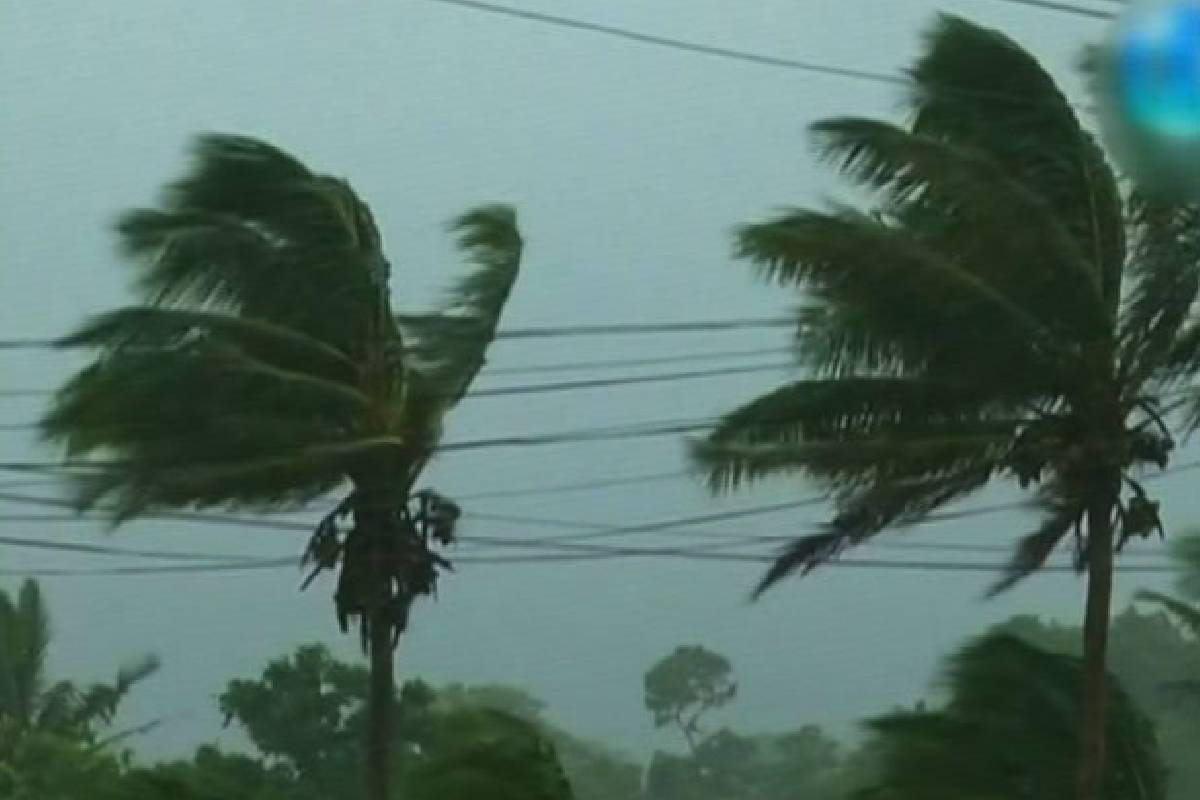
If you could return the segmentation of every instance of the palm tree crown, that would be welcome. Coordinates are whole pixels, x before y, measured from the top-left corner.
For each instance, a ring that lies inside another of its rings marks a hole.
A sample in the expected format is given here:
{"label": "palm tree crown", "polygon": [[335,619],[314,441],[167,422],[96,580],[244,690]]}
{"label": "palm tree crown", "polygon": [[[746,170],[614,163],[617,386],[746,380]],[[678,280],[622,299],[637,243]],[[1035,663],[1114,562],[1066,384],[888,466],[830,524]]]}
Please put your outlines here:
{"label": "palm tree crown", "polygon": [[1200,368],[1200,321],[1191,314],[1200,281],[1200,211],[1122,190],[1103,153],[1038,61],[1002,34],[944,15],[933,29],[911,73],[910,121],[904,126],[864,118],[830,118],[813,126],[821,153],[874,199],[869,208],[797,209],[738,230],[737,253],[755,263],[769,280],[804,291],[797,350],[810,375],[732,411],[693,453],[718,492],[767,476],[798,472],[829,491],[837,512],[822,532],[796,538],[768,569],[759,592],[795,571],[805,572],[887,528],[910,523],[1003,477],[1034,488],[1041,524],[1021,539],[996,592],[1035,572],[1074,530],[1078,569],[1088,571],[1079,800],[1099,800],[1103,773],[1105,654],[1115,552],[1130,538],[1161,531],[1157,507],[1136,479],[1148,467],[1165,468],[1174,445],[1167,401]]}
{"label": "palm tree crown", "polygon": [[[390,308],[390,269],[372,213],[346,181],[312,173],[293,157],[265,143],[237,136],[211,135],[198,139],[194,169],[164,192],[159,208],[128,212],[117,225],[122,250],[139,268],[137,286],[146,303],[102,314],[62,341],[64,346],[97,348],[100,355],[61,390],[42,424],[48,438],[65,441],[70,456],[101,455],[97,468],[82,470],[76,480],[81,508],[102,506],[119,522],[156,508],[186,506],[296,506],[349,482],[357,499],[381,494],[404,498],[436,448],[444,413],[458,401],[479,368],[518,270],[521,244],[512,210],[486,206],[460,216],[451,226],[476,269],[459,283],[439,313],[396,321]],[[309,554],[320,568],[344,557],[344,576],[360,572],[354,535],[336,529],[336,521],[355,505],[350,497],[320,525]],[[348,583],[339,591],[340,613],[356,615],[365,605]],[[453,506],[428,495],[424,504],[452,521]],[[432,589],[427,569],[424,584],[409,587],[419,594]]]}
{"label": "palm tree crown", "polygon": [[1163,420],[1162,397],[1196,372],[1200,326],[1189,314],[1200,276],[1200,216],[1194,208],[1164,207],[1136,194],[1123,201],[1115,176],[1068,103],[1034,59],[1005,36],[945,16],[928,38],[926,52],[913,69],[910,126],[858,118],[826,119],[813,127],[821,152],[878,199],[870,209],[797,210],[739,229],[737,252],[757,264],[767,278],[804,291],[797,346],[808,377],[763,396],[730,413],[693,452],[715,490],[729,490],[762,477],[799,472],[831,491],[839,512],[823,533],[798,539],[768,572],[763,588],[796,569],[806,570],[892,525],[908,523],[1003,476],[1035,487],[1044,513],[1042,527],[1022,540],[1002,588],[1033,571],[1082,520],[1097,487],[1119,504],[1122,539],[1156,529],[1154,507],[1133,479],[1143,466],[1164,467],[1174,442]]}
{"label": "palm tree crown", "polygon": [[144,303],[98,316],[62,341],[63,346],[93,348],[97,358],[61,389],[41,424],[47,439],[65,442],[70,457],[94,456],[76,472],[79,506],[106,509],[117,523],[160,507],[295,507],[345,484],[350,487],[343,500],[319,522],[304,556],[313,573],[341,567],[334,603],[343,630],[355,618],[373,663],[368,792],[376,800],[387,797],[389,704],[394,691],[391,654],[416,599],[431,594],[448,561],[436,551],[452,543],[458,507],[429,489],[414,493],[414,484],[436,450],[446,412],[461,400],[481,366],[518,273],[522,245],[513,210],[505,206],[483,206],[460,216],[449,225],[472,268],[433,314],[397,318],[390,307],[391,271],[372,212],[345,180],[314,173],[294,157],[266,143],[240,136],[208,135],[198,138],[192,170],[165,190],[156,208],[128,212],[116,226],[122,252],[138,269],[137,288]]}

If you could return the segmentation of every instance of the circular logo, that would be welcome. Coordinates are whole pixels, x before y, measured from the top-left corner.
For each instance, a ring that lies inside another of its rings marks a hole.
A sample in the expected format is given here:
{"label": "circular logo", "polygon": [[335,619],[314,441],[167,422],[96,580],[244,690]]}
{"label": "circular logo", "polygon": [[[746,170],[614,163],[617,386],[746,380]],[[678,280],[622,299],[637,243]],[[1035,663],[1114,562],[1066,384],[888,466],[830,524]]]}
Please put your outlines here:
{"label": "circular logo", "polygon": [[1200,0],[1177,0],[1133,5],[1118,25],[1108,43],[1102,48],[1095,73],[1102,114],[1112,148],[1127,170],[1146,189],[1195,197],[1200,195]]}

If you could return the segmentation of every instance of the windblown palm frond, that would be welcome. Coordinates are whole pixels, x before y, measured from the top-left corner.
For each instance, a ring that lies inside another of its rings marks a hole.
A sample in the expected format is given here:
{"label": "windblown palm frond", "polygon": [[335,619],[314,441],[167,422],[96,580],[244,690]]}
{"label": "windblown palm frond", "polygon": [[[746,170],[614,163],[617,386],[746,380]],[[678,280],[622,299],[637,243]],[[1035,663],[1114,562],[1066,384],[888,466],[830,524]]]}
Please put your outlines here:
{"label": "windblown palm frond", "polygon": [[49,616],[37,581],[27,580],[20,587],[15,601],[6,593],[0,590],[0,716],[14,720],[18,726],[30,726],[37,711],[39,700],[44,690],[47,652],[50,640],[50,625]]}
{"label": "windblown palm frond", "polygon": [[[1200,274],[1200,253],[1188,229],[1189,211],[1161,207],[1135,196],[1128,221],[1111,168],[1054,83],[1034,58],[1005,36],[953,17],[940,16],[912,70],[909,125],[840,116],[813,125],[818,152],[875,197],[870,210],[796,210],[738,229],[735,254],[752,262],[768,279],[802,291],[806,302],[797,321],[801,364],[811,375],[729,412],[705,440],[692,445],[692,458],[715,492],[776,475],[798,473],[832,495],[837,509],[827,531],[799,539],[782,553],[760,590],[793,570],[803,572],[887,527],[907,524],[1001,476],[1041,485],[1045,523],[1023,540],[999,589],[1034,571],[1079,519],[1089,463],[1123,458],[1119,470],[1138,464],[1162,465],[1173,444],[1150,394],[1168,377],[1178,379],[1200,368],[1183,349],[1191,332],[1187,316]],[[1144,535],[1154,522],[1132,513],[1121,517],[1131,535]],[[1134,287],[1119,305],[1127,255]],[[1105,431],[1096,429],[1103,406]]]}
{"label": "windblown palm frond", "polygon": [[[949,660],[943,682],[949,699],[940,709],[896,712],[867,722],[882,760],[878,787],[854,796],[896,800],[955,800],[968,797],[1070,797],[1074,779],[1081,672],[1079,659],[1043,652],[1007,634],[989,634],[965,646]],[[1112,723],[1108,734],[1110,754],[1107,783],[1112,797],[1134,797],[1161,800],[1166,796],[1166,775],[1152,725],[1115,680],[1111,694]]]}
{"label": "windblown palm frond", "polygon": [[36,580],[27,580],[22,585],[15,603],[7,593],[0,591],[0,726],[20,736],[41,732],[70,735],[90,739],[98,730],[111,722],[120,703],[134,686],[158,670],[160,663],[155,656],[147,656],[120,669],[113,684],[95,684],[82,692],[73,681],[63,680],[47,685],[46,658],[50,641],[49,615]]}
{"label": "windblown palm frond", "polygon": [[112,722],[121,702],[136,685],[158,672],[161,667],[161,662],[156,656],[150,655],[120,668],[112,684],[95,684],[79,694],[72,716],[73,723],[81,729],[89,730],[97,725],[108,725]]}
{"label": "windblown palm frond", "polygon": [[1135,596],[1137,600],[1154,604],[1160,607],[1195,635],[1200,637],[1200,534],[1192,533],[1172,542],[1170,552],[1172,559],[1179,571],[1176,581],[1176,587],[1181,597],[1173,597],[1164,593],[1150,590],[1139,591]]}
{"label": "windblown palm frond", "polygon": [[[1004,34],[943,13],[927,35],[925,49],[910,72],[913,82],[911,102],[913,132],[984,152],[1011,178],[1021,183],[1051,207],[1090,265],[1111,317],[1122,297],[1122,271],[1126,258],[1122,204],[1115,177],[1094,136],[1085,130],[1053,78],[1030,53]],[[1061,300],[1078,302],[1079,286],[1075,294]]]}
{"label": "windblown palm frond", "polygon": [[518,275],[523,246],[513,208],[497,205],[474,209],[452,220],[448,228],[456,234],[458,247],[472,265],[471,271],[452,286],[442,307],[432,315],[399,317],[399,321],[414,353],[418,371],[429,392],[437,394],[446,409],[456,405],[485,362],[487,349],[495,338],[501,315]]}

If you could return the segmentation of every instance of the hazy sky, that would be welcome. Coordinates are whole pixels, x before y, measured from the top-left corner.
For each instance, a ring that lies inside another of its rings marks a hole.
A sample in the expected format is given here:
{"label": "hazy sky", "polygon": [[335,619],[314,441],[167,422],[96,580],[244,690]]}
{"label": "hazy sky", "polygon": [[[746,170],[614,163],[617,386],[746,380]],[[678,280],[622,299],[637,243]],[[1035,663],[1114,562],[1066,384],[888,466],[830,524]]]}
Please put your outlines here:
{"label": "hazy sky", "polygon": [[[321,171],[348,177],[375,209],[395,271],[396,302],[401,309],[425,309],[456,267],[441,223],[470,205],[502,201],[517,206],[529,249],[506,323],[511,326],[775,316],[793,301],[785,292],[756,285],[749,270],[729,257],[729,228],[783,205],[816,203],[837,187],[806,148],[805,126],[822,115],[894,113],[896,88],[673,51],[415,0],[340,5],[315,2],[8,2],[0,29],[0,338],[49,337],[130,298],[108,228],[117,211],[151,201],[158,186],[181,171],[187,138],[204,130],[265,136]],[[758,566],[645,560],[566,565],[464,567],[445,581],[439,600],[421,604],[399,654],[400,677],[519,683],[549,702],[552,716],[574,730],[638,752],[673,740],[653,731],[641,704],[641,676],[649,664],[679,643],[702,643],[732,657],[743,691],[723,719],[752,731],[821,722],[849,731],[852,721],[923,693],[940,656],[983,625],[1021,611],[1076,618],[1084,585],[1067,574],[1037,577],[998,601],[980,601],[988,574],[827,570],[747,604]],[[297,571],[285,569],[226,574],[44,579],[55,618],[54,670],[61,676],[106,678],[122,659],[155,650],[166,666],[130,703],[128,719],[171,718],[141,749],[153,754],[185,754],[220,731],[212,697],[231,677],[256,675],[267,660],[306,642],[325,641],[342,656],[358,659],[356,638],[337,634],[328,580],[299,595]],[[1030,47],[1074,91],[1073,59],[1105,29],[1097,21],[993,0],[753,0],[616,0],[585,2],[514,0],[523,6],[730,48],[885,72],[903,67],[938,7],[1001,27]],[[711,379],[467,402],[448,425],[454,439],[713,415],[786,377],[768,372]],[[450,454],[435,464],[428,481],[451,495],[683,469],[683,443],[667,438]],[[603,490],[468,502],[464,534],[527,536],[556,532],[470,518],[469,512],[530,515],[605,524],[636,523],[812,495],[812,487],[782,484],[720,501],[683,478]],[[495,348],[492,367],[785,346],[786,331],[757,331],[701,335],[514,341]],[[117,544],[270,555],[298,554],[303,533],[146,521],[115,533]],[[1,351],[0,382],[13,389],[52,388],[80,362],[57,352]],[[923,541],[1008,542],[1031,523],[1017,514],[997,514],[912,531]],[[707,533],[790,533],[820,520],[820,508],[707,527]],[[1200,519],[1192,479],[1183,474],[1156,483],[1174,525]],[[110,566],[119,560],[5,549],[0,568]],[[0,523],[0,534],[97,540],[104,533],[95,523]],[[0,432],[0,460],[54,459],[19,431]],[[35,420],[42,398],[0,398],[0,423]],[[543,378],[484,374],[483,385],[498,386]],[[1149,579],[1120,577],[1121,598]],[[772,364],[777,355],[708,364]],[[40,511],[0,501],[2,514]],[[627,544],[678,543],[679,539],[642,537]],[[51,496],[54,486],[23,489]]]}

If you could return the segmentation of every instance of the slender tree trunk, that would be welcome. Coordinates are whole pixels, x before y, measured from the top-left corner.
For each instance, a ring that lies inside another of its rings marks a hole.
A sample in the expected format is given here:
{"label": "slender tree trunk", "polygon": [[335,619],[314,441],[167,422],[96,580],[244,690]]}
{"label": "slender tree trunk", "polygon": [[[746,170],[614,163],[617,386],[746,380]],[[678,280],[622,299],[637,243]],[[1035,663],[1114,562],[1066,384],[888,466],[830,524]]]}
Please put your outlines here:
{"label": "slender tree trunk", "polygon": [[1107,656],[1114,562],[1113,501],[1107,490],[1088,508],[1088,575],[1086,605],[1083,633],[1083,682],[1081,702],[1080,735],[1077,800],[1101,800],[1105,768],[1107,689]]}
{"label": "slender tree trunk", "polygon": [[369,653],[370,670],[367,718],[366,767],[366,800],[390,800],[391,734],[394,698],[394,653],[392,645],[392,625],[386,606],[374,610],[370,624]]}
{"label": "slender tree trunk", "polygon": [[394,674],[392,584],[388,569],[395,531],[390,516],[387,492],[360,488],[355,512],[356,522],[366,537],[369,551],[364,602],[368,626],[367,646],[369,670],[365,742],[365,800],[391,800],[391,740],[395,681]]}

